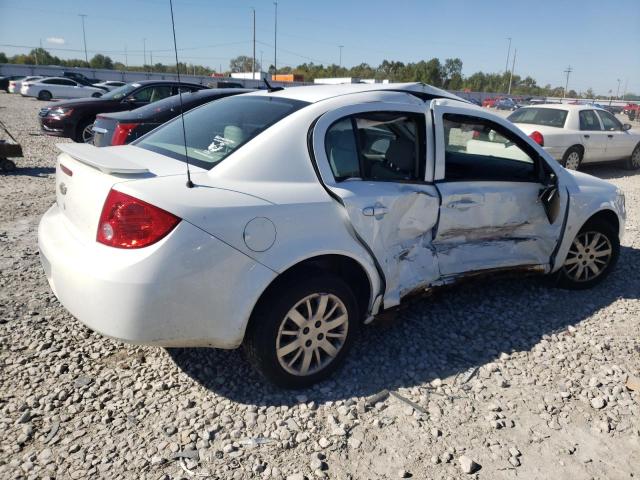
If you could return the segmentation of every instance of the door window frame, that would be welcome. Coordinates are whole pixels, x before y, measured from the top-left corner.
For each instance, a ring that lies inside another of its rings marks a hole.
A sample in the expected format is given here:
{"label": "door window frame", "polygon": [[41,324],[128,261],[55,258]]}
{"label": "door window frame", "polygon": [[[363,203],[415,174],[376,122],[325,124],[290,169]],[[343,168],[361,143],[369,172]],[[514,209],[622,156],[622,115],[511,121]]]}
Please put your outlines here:
{"label": "door window frame", "polygon": [[[623,131],[622,128],[622,124],[614,115],[609,112],[605,110],[593,110],[596,112],[597,116],[599,119],[602,127],[602,131],[607,132],[612,132]],[[605,123],[603,119],[604,118],[606,118],[607,114],[611,116],[616,124],[618,125],[618,128],[611,130],[605,128]]]}
{"label": "door window frame", "polygon": [[[349,178],[336,177],[332,169],[334,180],[338,183],[357,179],[369,182],[383,182],[417,184],[422,184],[426,183],[425,179],[426,161],[421,164],[420,159],[426,159],[426,145],[427,141],[426,128],[426,120],[424,114],[417,114],[413,112],[401,111],[385,111],[374,110],[370,111],[351,114],[337,119],[328,127],[324,133],[325,141],[326,146],[326,136],[334,125],[345,120],[350,120],[352,134],[355,146],[360,177],[347,177]],[[365,169],[364,158],[362,152],[362,140],[357,123],[358,118],[364,118],[373,114],[385,114],[401,116],[407,116],[416,122],[417,143],[416,160],[413,174],[417,177],[413,179],[385,179],[362,176]],[[328,158],[328,154],[325,147],[325,152]]]}
{"label": "door window frame", "polygon": [[[603,131],[604,131],[604,127],[603,123],[601,119],[594,109],[586,109],[582,110],[578,110],[578,126],[580,131],[594,132]],[[581,114],[584,112],[591,112],[595,117],[598,121],[600,128],[599,130],[587,129],[583,129],[581,123],[581,118],[580,120]]]}

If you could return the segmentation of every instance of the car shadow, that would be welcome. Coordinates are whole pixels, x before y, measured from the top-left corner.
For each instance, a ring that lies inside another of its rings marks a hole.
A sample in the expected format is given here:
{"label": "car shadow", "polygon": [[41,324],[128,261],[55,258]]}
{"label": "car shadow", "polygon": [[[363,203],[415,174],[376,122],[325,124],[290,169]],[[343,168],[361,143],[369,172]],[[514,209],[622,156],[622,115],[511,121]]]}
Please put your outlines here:
{"label": "car shadow", "polygon": [[640,249],[621,247],[620,260],[616,268],[602,284],[590,290],[572,291],[554,288],[542,277],[508,278],[465,282],[437,293],[430,298],[412,302],[391,321],[380,321],[362,329],[360,337],[354,344],[345,365],[328,380],[303,390],[284,390],[267,383],[249,366],[239,349],[230,351],[211,349],[169,349],[169,354],[179,368],[197,382],[213,392],[237,402],[269,406],[296,404],[300,395],[318,403],[372,395],[381,391],[423,385],[435,379],[461,374],[496,360],[504,352],[529,351],[546,336],[564,331],[621,298],[640,299],[640,283],[628,281],[636,276],[637,267],[640,263]]}
{"label": "car shadow", "polygon": [[631,170],[627,169],[623,166],[623,162],[614,162],[616,163],[585,165],[580,167],[580,171],[587,174],[606,180],[616,179],[621,178],[634,176],[640,173],[640,170]]}
{"label": "car shadow", "polygon": [[24,176],[41,177],[45,177],[50,175],[55,174],[56,169],[53,167],[40,167],[26,168],[22,168],[18,166],[14,171],[2,173],[7,176]]}

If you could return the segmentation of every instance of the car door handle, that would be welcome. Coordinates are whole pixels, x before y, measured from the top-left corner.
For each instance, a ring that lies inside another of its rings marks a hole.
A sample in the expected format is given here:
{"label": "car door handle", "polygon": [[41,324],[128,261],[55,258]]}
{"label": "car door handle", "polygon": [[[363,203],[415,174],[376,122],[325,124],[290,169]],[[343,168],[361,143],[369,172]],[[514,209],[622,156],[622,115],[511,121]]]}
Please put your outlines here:
{"label": "car door handle", "polygon": [[586,134],[585,133],[584,138],[590,138],[590,135]]}
{"label": "car door handle", "polygon": [[463,200],[455,201],[451,202],[446,205],[447,208],[464,209],[479,205],[482,203],[469,199],[461,199]]}
{"label": "car door handle", "polygon": [[376,217],[385,215],[389,212],[388,211],[387,207],[381,205],[377,205],[375,206],[371,206],[363,208],[362,213],[366,216],[374,216]]}
{"label": "car door handle", "polygon": [[606,135],[609,137],[607,138],[611,138],[615,137],[611,134]]}

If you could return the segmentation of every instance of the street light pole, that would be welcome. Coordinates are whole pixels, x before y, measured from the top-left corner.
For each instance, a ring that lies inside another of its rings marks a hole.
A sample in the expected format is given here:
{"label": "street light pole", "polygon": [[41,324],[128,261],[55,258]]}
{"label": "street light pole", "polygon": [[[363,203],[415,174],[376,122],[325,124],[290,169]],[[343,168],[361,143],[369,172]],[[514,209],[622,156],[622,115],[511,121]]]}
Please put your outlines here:
{"label": "street light pole", "polygon": [[344,46],[343,45],[339,45],[339,66],[342,67],[342,50]]}
{"label": "street light pole", "polygon": [[85,18],[88,16],[85,14],[78,14],[81,18],[82,23],[83,39],[84,43],[85,59],[87,64],[89,63],[88,60],[87,48],[86,43],[85,23]]}
{"label": "street light pole", "polygon": [[619,99],[619,95],[621,80],[619,79],[617,79],[618,84],[616,94],[616,98]]}
{"label": "street light pole", "polygon": [[277,74],[277,31],[278,9],[278,2],[274,0],[275,10],[275,18],[274,39],[274,74]]}
{"label": "street light pole", "polygon": [[256,80],[255,79],[256,56],[256,33],[255,12],[255,8],[252,8],[253,14],[253,52],[252,73],[252,79]]}
{"label": "street light pole", "polygon": [[513,38],[509,37],[507,38],[509,42],[508,45],[508,51],[505,66],[505,73],[509,72],[508,71],[508,66],[510,54],[510,50],[512,39]]}
{"label": "street light pole", "polygon": [[146,38],[143,38],[143,69],[146,64]]}
{"label": "street light pole", "polygon": [[514,49],[514,53],[512,66],[510,76],[508,90],[508,95],[510,95],[511,91],[512,80],[515,66],[515,62],[517,53],[517,49]]}

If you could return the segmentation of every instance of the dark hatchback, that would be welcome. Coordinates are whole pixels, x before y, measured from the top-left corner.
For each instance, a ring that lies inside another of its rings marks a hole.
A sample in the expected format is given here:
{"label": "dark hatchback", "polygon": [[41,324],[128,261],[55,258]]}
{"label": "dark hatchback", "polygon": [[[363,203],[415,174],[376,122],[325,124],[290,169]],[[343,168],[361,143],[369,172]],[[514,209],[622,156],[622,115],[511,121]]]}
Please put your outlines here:
{"label": "dark hatchback", "polygon": [[208,88],[203,85],[170,81],[141,81],[127,84],[103,95],[98,98],[84,98],[53,103],[41,109],[39,113],[41,128],[46,134],[70,138],[77,142],[92,142],[92,126],[98,114],[133,110],[177,94],[179,85],[183,93],[196,91]]}
{"label": "dark hatchback", "polygon": [[[128,144],[166,122],[174,118],[180,114],[180,97],[176,95],[160,101],[131,111],[98,115],[93,126],[93,144],[99,147]],[[216,89],[208,89],[182,94],[183,108],[185,112],[201,105],[221,98],[255,91],[251,89],[227,88],[220,88]]]}

